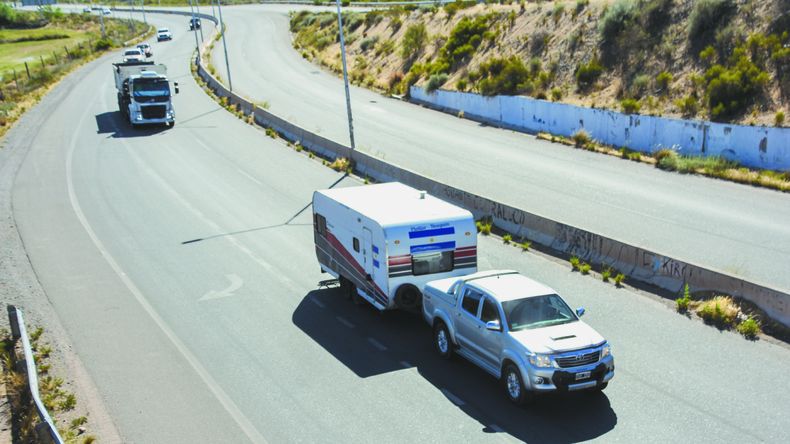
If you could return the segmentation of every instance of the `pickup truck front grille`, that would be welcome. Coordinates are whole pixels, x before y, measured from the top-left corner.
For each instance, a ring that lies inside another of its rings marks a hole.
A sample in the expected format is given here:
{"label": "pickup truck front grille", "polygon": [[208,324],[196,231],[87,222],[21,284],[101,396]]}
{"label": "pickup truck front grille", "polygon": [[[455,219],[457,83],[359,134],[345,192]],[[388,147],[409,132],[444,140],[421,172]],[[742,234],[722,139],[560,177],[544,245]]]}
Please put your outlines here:
{"label": "pickup truck front grille", "polygon": [[600,349],[595,351],[586,353],[578,353],[578,354],[560,357],[555,359],[559,367],[564,368],[568,368],[581,366],[586,365],[597,362],[600,357]]}
{"label": "pickup truck front grille", "polygon": [[164,118],[166,113],[166,106],[162,105],[153,105],[151,106],[145,106],[141,107],[141,111],[143,118],[148,119],[153,119]]}

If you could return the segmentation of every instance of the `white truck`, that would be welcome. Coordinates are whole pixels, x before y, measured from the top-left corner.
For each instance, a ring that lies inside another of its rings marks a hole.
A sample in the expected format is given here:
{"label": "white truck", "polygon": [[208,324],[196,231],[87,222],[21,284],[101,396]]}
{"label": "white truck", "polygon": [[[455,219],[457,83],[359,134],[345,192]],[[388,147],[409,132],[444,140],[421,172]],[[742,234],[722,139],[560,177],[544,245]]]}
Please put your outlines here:
{"label": "white truck", "polygon": [[[151,61],[135,61],[113,64],[119,111],[129,122],[133,127],[144,124],[165,124],[171,127],[175,124],[175,113],[171,98],[170,85],[167,76],[167,67],[162,64],[155,64]],[[179,93],[178,82],[173,83],[175,93]]]}
{"label": "white truck", "polygon": [[350,295],[361,297],[380,310],[396,308],[418,309],[422,300],[422,288],[428,281],[473,273],[477,266],[477,234],[474,219],[470,212],[400,183],[386,183],[373,185],[315,191],[312,201],[316,255],[322,271],[330,274],[339,280],[341,288]]}
{"label": "white truck", "polygon": [[514,271],[495,270],[471,274],[463,277],[434,280],[425,286],[423,298],[423,316],[433,329],[433,341],[438,355],[448,359],[454,354],[460,355],[502,381],[508,398],[518,404],[530,401],[536,393],[583,390],[603,390],[614,375],[614,362],[610,346],[604,338],[580,319],[584,312],[583,307],[573,311],[555,291]]}

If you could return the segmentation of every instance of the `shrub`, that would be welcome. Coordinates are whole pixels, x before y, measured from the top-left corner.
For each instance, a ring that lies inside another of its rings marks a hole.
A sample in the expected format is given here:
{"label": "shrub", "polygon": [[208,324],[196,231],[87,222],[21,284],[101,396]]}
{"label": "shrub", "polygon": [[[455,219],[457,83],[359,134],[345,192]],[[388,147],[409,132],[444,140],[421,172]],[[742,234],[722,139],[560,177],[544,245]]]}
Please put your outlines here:
{"label": "shrub", "polygon": [[529,241],[522,241],[519,245],[522,250],[523,251],[527,251],[529,250],[531,246],[531,242]]}
{"label": "shrub", "polygon": [[610,6],[606,11],[599,24],[599,31],[604,42],[612,42],[626,27],[628,22],[632,17],[634,9],[634,2],[630,0],[618,0],[615,4]]}
{"label": "shrub", "polygon": [[573,14],[575,16],[582,12],[589,4],[589,0],[576,0],[575,6]]}
{"label": "shrub", "polygon": [[668,148],[663,148],[656,151],[653,155],[654,159],[659,163],[664,159],[671,156],[677,156],[677,152],[673,150]]}
{"label": "shrub", "polygon": [[754,339],[760,334],[761,330],[760,323],[751,316],[736,326],[736,330],[745,337],[750,339]]}
{"label": "shrub", "polygon": [[274,139],[277,137],[277,134],[275,130],[269,127],[268,126],[265,130],[266,135]]}
{"label": "shrub", "polygon": [[588,275],[591,269],[591,265],[587,263],[584,263],[579,266],[579,271],[584,275]]}
{"label": "shrub", "polygon": [[329,164],[329,167],[336,171],[341,172],[347,172],[350,167],[350,162],[348,159],[341,157],[337,157],[333,162]]}
{"label": "shrub", "polygon": [[478,88],[481,94],[485,96],[491,96],[499,94],[513,95],[523,91],[530,92],[533,87],[530,81],[531,76],[529,71],[520,58],[513,56],[507,59],[501,58],[495,58],[481,64],[478,70],[474,73],[474,77],[481,79],[478,84]]}
{"label": "shrub", "polygon": [[472,19],[466,17],[462,18],[453,28],[447,41],[440,51],[440,59],[449,65],[454,65],[470,57],[482,42],[483,34],[489,29],[489,20],[487,16],[479,16]]}
{"label": "shrub", "polygon": [[691,117],[696,116],[699,110],[699,106],[696,97],[690,94],[683,98],[675,100],[675,105],[684,117]]}
{"label": "shrub", "polygon": [[656,86],[663,92],[669,92],[669,86],[673,80],[673,75],[667,71],[663,71],[656,76]]}
{"label": "shrub", "polygon": [[362,40],[360,44],[360,49],[361,47],[362,51],[367,51],[372,49],[375,48],[375,47],[379,40],[379,36],[372,36]]}
{"label": "shrub", "polygon": [[579,258],[575,256],[572,256],[569,260],[573,270],[578,270],[580,266],[581,263]]}
{"label": "shrub", "polygon": [[555,23],[555,24],[559,21],[564,13],[565,9],[565,8],[564,4],[560,3],[555,3],[552,14],[553,19]]}
{"label": "shrub", "polygon": [[775,115],[774,120],[774,124],[776,127],[780,127],[784,123],[785,117],[785,115],[783,111],[778,111]]}
{"label": "shrub", "polygon": [[430,93],[435,91],[441,86],[448,80],[448,75],[444,73],[435,74],[430,77],[428,82],[426,86],[426,91]]}
{"label": "shrub", "polygon": [[709,45],[703,50],[699,53],[699,56],[700,60],[707,64],[711,63],[716,55],[716,51],[714,47]]}
{"label": "shrub", "polygon": [[476,225],[478,232],[484,235],[490,235],[491,233],[492,227],[492,223],[488,222],[480,221],[476,221]]}
{"label": "shrub", "polygon": [[727,20],[730,16],[737,8],[733,0],[698,0],[695,4],[693,9],[689,18],[689,38],[693,41],[703,37],[716,30],[722,21]]}
{"label": "shrub", "polygon": [[638,113],[641,107],[640,103],[636,100],[631,98],[626,98],[628,99],[623,99],[620,103],[622,109],[624,113],[629,114],[633,114]]}
{"label": "shrub", "polygon": [[737,317],[738,309],[731,298],[727,296],[715,296],[715,297],[702,303],[697,309],[697,314],[707,323],[713,324],[721,328],[726,328],[732,326]]}
{"label": "shrub", "polygon": [[609,267],[604,267],[601,272],[602,281],[604,282],[608,282],[610,277],[611,277],[612,269]]}
{"label": "shrub", "polygon": [[768,74],[759,68],[745,55],[741,55],[734,66],[729,68],[719,65],[715,65],[706,71],[704,78],[707,83],[706,94],[712,119],[721,119],[742,112],[760,90],[768,82]]}
{"label": "shrub", "polygon": [[628,160],[640,162],[642,158],[642,157],[641,153],[636,151],[630,151],[631,152],[628,152],[626,157]]}
{"label": "shrub", "polygon": [[411,25],[406,29],[403,39],[401,54],[403,59],[408,59],[418,54],[423,50],[427,37],[427,33],[425,25],[423,22],[417,24]]}
{"label": "shrub", "polygon": [[585,148],[594,141],[589,134],[583,129],[578,129],[571,137],[576,147],[581,148]]}
{"label": "shrub", "polygon": [[556,87],[551,89],[551,97],[552,101],[557,101],[561,100],[563,95],[562,91],[563,90],[558,87]]}
{"label": "shrub", "polygon": [[645,74],[641,74],[636,76],[633,80],[631,85],[631,89],[632,93],[635,97],[640,97],[646,92],[650,82],[650,76]]}
{"label": "shrub", "polygon": [[603,68],[600,64],[597,59],[593,59],[588,63],[579,65],[576,71],[575,76],[580,89],[586,89],[593,85],[603,72]]}
{"label": "shrub", "polygon": [[98,39],[94,45],[95,50],[100,51],[105,50],[110,48],[114,45],[113,44],[112,40],[106,38],[104,39]]}
{"label": "shrub", "polygon": [[505,234],[502,239],[504,244],[510,244],[512,241],[512,235],[510,234]]}
{"label": "shrub", "polygon": [[618,273],[614,278],[615,285],[618,287],[622,286],[622,283],[625,281],[626,277],[623,273]]}
{"label": "shrub", "polygon": [[691,300],[689,288],[688,284],[685,283],[683,296],[675,300],[676,306],[677,311],[681,313],[685,313],[688,309]]}

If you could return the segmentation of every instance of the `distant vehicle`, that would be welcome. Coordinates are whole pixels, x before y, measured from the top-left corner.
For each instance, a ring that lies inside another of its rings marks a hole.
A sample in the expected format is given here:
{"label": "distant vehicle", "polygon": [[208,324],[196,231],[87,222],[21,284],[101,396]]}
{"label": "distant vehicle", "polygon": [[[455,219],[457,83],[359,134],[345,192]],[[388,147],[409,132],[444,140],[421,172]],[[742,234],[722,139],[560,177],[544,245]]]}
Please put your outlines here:
{"label": "distant vehicle", "polygon": [[123,54],[123,63],[132,62],[140,62],[144,61],[145,57],[144,52],[138,47],[134,48],[126,49]]}
{"label": "distant vehicle", "polygon": [[86,7],[83,8],[83,13],[91,13],[92,9],[91,8],[86,6]]}
{"label": "distant vehicle", "polygon": [[380,310],[396,308],[415,309],[420,307],[422,296],[421,289],[428,281],[473,273],[476,269],[477,232],[473,215],[468,211],[403,184],[396,182],[316,191],[313,195],[314,237],[317,258],[322,272],[326,272],[338,279],[342,290],[352,297],[360,297]]}
{"label": "distant vehicle", "polygon": [[152,55],[152,49],[150,45],[146,43],[142,43],[137,45],[137,48],[141,50],[144,54],[146,58],[151,57]]}
{"label": "distant vehicle", "polygon": [[162,42],[160,41],[172,40],[173,36],[169,29],[167,28],[159,28],[157,31],[157,41]]}
{"label": "distant vehicle", "polygon": [[555,291],[514,271],[487,271],[456,278],[443,279],[429,282],[424,289],[423,304],[423,317],[433,328],[434,347],[440,356],[447,359],[457,353],[502,381],[508,398],[518,404],[529,402],[535,393],[584,390],[604,390],[614,375],[614,363],[609,343],[598,333],[579,319],[584,313],[583,307],[573,311]]}
{"label": "distant vehicle", "polygon": [[200,18],[191,18],[189,22],[189,30],[193,30],[202,28],[201,27],[201,22]]}
{"label": "distant vehicle", "polygon": [[104,9],[102,7],[97,5],[92,5],[90,9],[95,10],[100,10]]}
{"label": "distant vehicle", "polygon": [[[172,101],[170,86],[167,76],[167,69],[165,65],[156,65],[151,61],[113,64],[119,109],[124,118],[134,127],[144,124],[165,124],[171,127],[175,124],[175,113]],[[178,82],[173,83],[175,94],[179,93]]]}
{"label": "distant vehicle", "polygon": [[111,10],[108,8],[104,7],[103,9],[102,7],[102,14],[106,15],[110,15],[111,14]]}

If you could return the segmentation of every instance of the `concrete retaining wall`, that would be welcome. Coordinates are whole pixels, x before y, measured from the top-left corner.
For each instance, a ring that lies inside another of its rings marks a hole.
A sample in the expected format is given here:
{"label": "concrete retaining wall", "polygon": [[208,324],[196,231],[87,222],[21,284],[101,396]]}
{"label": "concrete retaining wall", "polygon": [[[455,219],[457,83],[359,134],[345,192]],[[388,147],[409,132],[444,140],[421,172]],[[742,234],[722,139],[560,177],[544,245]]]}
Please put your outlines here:
{"label": "concrete retaining wall", "polygon": [[659,149],[674,147],[682,154],[691,155],[721,156],[750,167],[783,171],[790,171],[790,128],[758,127],[676,119],[639,115],[628,115],[613,111],[588,108],[519,96],[502,96],[486,97],[478,94],[441,90],[428,94],[424,89],[412,86],[409,92],[413,101],[454,114],[463,110],[465,117],[494,125],[527,132],[546,132],[567,137],[582,129],[588,132],[594,139],[606,144],[651,153]]}
{"label": "concrete retaining wall", "polygon": [[[747,282],[731,276],[636,246],[631,245],[543,217],[473,193],[446,185],[414,172],[358,151],[352,153],[349,147],[311,132],[253,104],[248,100],[232,93],[200,64],[197,73],[217,95],[229,98],[230,103],[239,104],[246,115],[252,112],[256,124],[275,130],[284,138],[328,158],[346,157],[354,160],[358,172],[380,182],[399,181],[470,210],[476,219],[491,218],[496,226],[513,234],[514,239],[525,238],[563,253],[575,255],[588,262],[609,265],[626,274],[629,279],[648,283],[678,293],[686,282],[695,291],[710,290],[738,296],[755,303],[772,317],[790,327],[790,295],[779,290]],[[555,108],[555,119],[565,119],[562,108]],[[496,114],[496,107],[492,107],[485,112]],[[203,46],[208,47],[210,37]],[[601,123],[603,130],[608,126]],[[211,20],[210,16],[200,15]]]}

